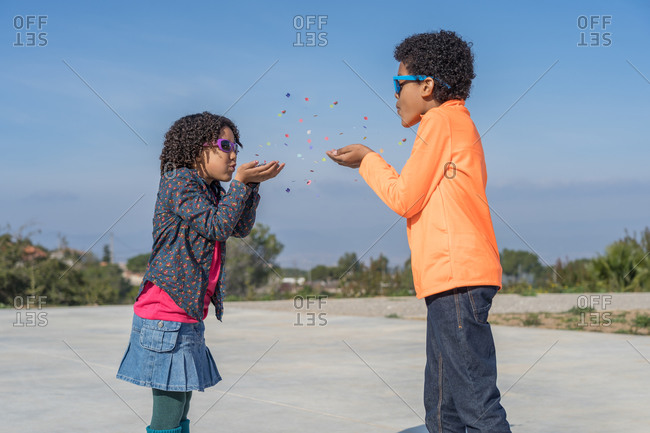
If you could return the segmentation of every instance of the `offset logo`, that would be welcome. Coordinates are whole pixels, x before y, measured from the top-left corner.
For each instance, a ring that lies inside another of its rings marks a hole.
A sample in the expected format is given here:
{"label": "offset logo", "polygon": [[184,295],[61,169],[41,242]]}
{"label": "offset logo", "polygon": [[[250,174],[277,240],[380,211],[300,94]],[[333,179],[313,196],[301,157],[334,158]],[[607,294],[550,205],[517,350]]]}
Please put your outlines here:
{"label": "offset logo", "polygon": [[299,311],[296,312],[296,322],[292,325],[297,326],[323,326],[327,325],[326,312],[322,311],[323,307],[327,302],[327,296],[319,296],[309,295],[305,297],[301,296],[295,296],[293,301],[294,307],[297,310],[305,309],[305,312]]}
{"label": "offset logo", "polygon": [[42,47],[46,46],[48,42],[47,37],[47,33],[43,31],[44,28],[47,23],[48,15],[26,15],[24,16],[18,15],[13,18],[13,26],[16,31],[16,38],[13,44],[14,47]]}
{"label": "offset logo", "polygon": [[582,15],[577,17],[577,26],[580,31],[580,39],[577,45],[579,47],[607,47],[612,45],[612,33],[606,29],[612,24],[612,15]]}
{"label": "offset logo", "polygon": [[296,15],[293,19],[293,26],[296,31],[296,40],[293,44],[294,47],[322,47],[327,46],[328,42],[327,37],[327,32],[322,31],[327,23],[328,17],[327,15]]}
{"label": "offset logo", "polygon": [[[611,316],[611,312],[606,311],[608,307],[612,302],[612,295],[580,295],[577,299],[577,308],[581,311],[578,326],[585,327],[591,327],[610,326],[612,322]],[[596,312],[597,307],[602,307],[603,313]]]}
{"label": "offset logo", "polygon": [[[28,296],[16,296],[14,299],[14,307],[16,310],[16,320],[13,324],[14,327],[43,327],[48,324],[47,313],[42,310],[46,302],[47,296],[38,296],[30,295]],[[26,311],[34,308],[36,308],[36,311]]]}

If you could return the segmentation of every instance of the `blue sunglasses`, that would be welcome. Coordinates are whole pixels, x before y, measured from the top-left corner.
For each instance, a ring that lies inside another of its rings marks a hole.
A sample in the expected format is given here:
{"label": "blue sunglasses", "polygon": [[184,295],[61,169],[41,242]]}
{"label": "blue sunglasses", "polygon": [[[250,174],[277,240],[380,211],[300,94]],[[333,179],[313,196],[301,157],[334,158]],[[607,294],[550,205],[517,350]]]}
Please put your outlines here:
{"label": "blue sunglasses", "polygon": [[431,78],[437,82],[448,89],[452,88],[448,84],[443,81],[432,76],[420,75],[408,75],[406,76],[393,76],[394,85],[395,89],[395,93],[399,95],[401,92],[403,83],[400,83],[400,80],[409,82],[412,81],[423,81],[427,78]]}

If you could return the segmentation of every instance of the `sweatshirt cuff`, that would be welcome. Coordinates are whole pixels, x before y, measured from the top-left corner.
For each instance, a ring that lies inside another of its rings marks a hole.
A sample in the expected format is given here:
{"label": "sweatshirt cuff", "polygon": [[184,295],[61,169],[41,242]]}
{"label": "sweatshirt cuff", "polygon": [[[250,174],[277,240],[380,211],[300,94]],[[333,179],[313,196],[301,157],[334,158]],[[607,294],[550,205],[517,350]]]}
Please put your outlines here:
{"label": "sweatshirt cuff", "polygon": [[359,169],[359,173],[365,180],[367,175],[370,171],[370,167],[374,164],[374,160],[384,160],[378,153],[373,151],[365,155],[360,164]]}

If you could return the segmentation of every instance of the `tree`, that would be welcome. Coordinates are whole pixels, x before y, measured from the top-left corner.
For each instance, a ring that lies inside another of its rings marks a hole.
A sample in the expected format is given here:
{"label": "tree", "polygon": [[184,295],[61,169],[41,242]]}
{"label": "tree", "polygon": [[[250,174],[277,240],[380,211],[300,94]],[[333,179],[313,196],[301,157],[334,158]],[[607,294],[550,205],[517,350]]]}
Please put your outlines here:
{"label": "tree", "polygon": [[598,289],[620,291],[637,291],[650,290],[650,252],[646,250],[649,237],[647,227],[640,241],[626,233],[625,237],[607,246],[604,254],[593,259],[589,268],[593,277],[597,281],[596,285]]}
{"label": "tree", "polygon": [[240,296],[247,296],[256,288],[266,284],[269,276],[277,266],[274,261],[284,248],[283,244],[278,241],[275,235],[270,233],[269,227],[262,224],[257,224],[247,238],[236,238],[232,237],[228,239],[226,249],[226,288],[229,294]]}
{"label": "tree", "polygon": [[329,281],[333,279],[338,277],[337,273],[338,267],[330,267],[323,265],[318,265],[311,269],[311,277],[312,281],[318,281],[320,280],[325,281]]}
{"label": "tree", "polygon": [[113,264],[104,266],[89,252],[80,258],[79,253],[69,249],[62,251],[60,258],[53,258],[44,247],[34,246],[28,236],[0,233],[0,303],[12,305],[16,297],[37,296],[45,296],[48,304],[76,305],[114,303],[122,301],[130,287],[122,277],[119,268]]}
{"label": "tree", "polygon": [[111,263],[111,255],[110,246],[107,244],[103,245],[102,261],[106,263]]}
{"label": "tree", "polygon": [[132,272],[141,274],[145,273],[151,253],[145,253],[129,258],[127,262],[126,266],[128,270]]}

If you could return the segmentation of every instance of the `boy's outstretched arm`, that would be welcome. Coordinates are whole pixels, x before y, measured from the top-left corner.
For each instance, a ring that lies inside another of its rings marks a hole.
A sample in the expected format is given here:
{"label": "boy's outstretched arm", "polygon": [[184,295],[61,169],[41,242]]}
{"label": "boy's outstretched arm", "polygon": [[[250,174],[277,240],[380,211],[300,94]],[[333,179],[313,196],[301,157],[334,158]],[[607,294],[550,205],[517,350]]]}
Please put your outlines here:
{"label": "boy's outstretched arm", "polygon": [[364,157],[369,153],[373,152],[372,149],[360,144],[353,144],[340,149],[328,151],[326,153],[329,157],[340,165],[352,168],[359,168],[360,165]]}
{"label": "boy's outstretched arm", "polygon": [[328,156],[341,165],[354,168],[360,167],[360,174],[377,195],[394,211],[404,217],[408,218],[420,212],[424,207],[442,179],[447,163],[451,161],[451,150],[446,119],[438,115],[431,115],[423,118],[410,156],[400,174],[378,154],[365,146],[358,144],[350,145],[336,151],[327,152]]}

